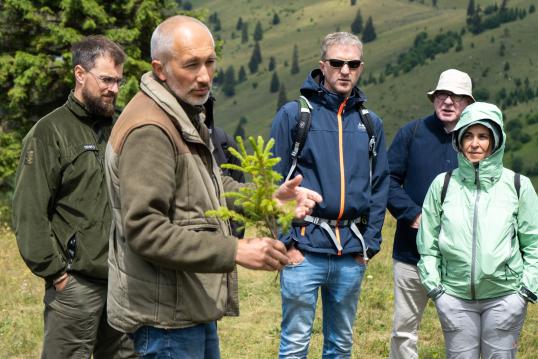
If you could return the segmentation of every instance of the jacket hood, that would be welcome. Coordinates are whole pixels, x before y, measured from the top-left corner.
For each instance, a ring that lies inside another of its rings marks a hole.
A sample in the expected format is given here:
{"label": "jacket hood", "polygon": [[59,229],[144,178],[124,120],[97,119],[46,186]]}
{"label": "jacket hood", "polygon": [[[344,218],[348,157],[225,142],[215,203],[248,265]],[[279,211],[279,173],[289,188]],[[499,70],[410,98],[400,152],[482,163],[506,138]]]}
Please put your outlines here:
{"label": "jacket hood", "polygon": [[[320,69],[315,69],[310,73],[300,89],[301,94],[310,100],[314,100],[317,97],[324,100],[327,106],[333,108],[333,107],[337,108],[345,100],[345,96],[331,92],[325,88],[323,84],[324,80],[324,77]],[[365,94],[355,85],[347,102],[346,107],[350,106],[354,106],[367,101]]]}
{"label": "jacket hood", "polygon": [[475,166],[462,153],[458,144],[458,140],[460,136],[461,131],[465,131],[470,126],[476,124],[483,124],[484,119],[490,121],[490,124],[497,127],[496,131],[501,134],[500,144],[496,148],[493,153],[478,163],[479,173],[481,179],[494,182],[499,178],[503,167],[503,160],[506,138],[506,133],[504,132],[503,117],[501,110],[495,105],[483,102],[475,102],[465,108],[454,130],[452,139],[454,148],[458,151],[458,162],[460,171],[464,177],[474,178]]}

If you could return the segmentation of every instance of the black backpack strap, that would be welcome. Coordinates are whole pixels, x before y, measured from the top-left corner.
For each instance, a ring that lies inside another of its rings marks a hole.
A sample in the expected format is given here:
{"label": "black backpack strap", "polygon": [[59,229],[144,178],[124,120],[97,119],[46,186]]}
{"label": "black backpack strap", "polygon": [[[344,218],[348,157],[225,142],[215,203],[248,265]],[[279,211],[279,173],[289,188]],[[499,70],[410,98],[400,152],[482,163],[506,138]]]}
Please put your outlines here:
{"label": "black backpack strap", "polygon": [[514,176],[514,184],[518,199],[519,201],[520,195],[521,181],[521,177],[520,173],[515,173]]}
{"label": "black backpack strap", "polygon": [[303,95],[297,100],[298,104],[298,120],[295,127],[294,136],[294,141],[291,154],[292,164],[288,173],[286,177],[285,181],[289,180],[295,169],[297,165],[297,160],[300,153],[305,143],[311,123],[311,110],[312,108],[308,100]]}
{"label": "black backpack strap", "polygon": [[375,166],[375,160],[377,155],[376,148],[376,141],[374,125],[368,110],[364,107],[362,102],[359,107],[359,114],[361,121],[365,128],[369,139],[368,144],[369,161],[370,173],[369,171],[370,177],[370,187],[372,183],[372,177],[373,169]]}
{"label": "black backpack strap", "polygon": [[452,174],[452,170],[446,172],[442,189],[441,194],[441,206],[443,205],[446,195],[448,187]]}

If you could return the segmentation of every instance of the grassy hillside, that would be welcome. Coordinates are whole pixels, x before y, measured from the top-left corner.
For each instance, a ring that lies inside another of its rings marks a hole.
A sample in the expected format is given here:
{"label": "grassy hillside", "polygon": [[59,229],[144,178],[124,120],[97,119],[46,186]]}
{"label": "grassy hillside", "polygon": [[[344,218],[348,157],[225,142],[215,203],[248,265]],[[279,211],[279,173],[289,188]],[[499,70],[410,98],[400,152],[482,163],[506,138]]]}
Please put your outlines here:
{"label": "grassy hillside", "polygon": [[[3,250],[0,254],[0,290],[3,294],[0,298],[0,359],[23,359],[38,358],[42,339],[43,282],[30,273],[20,258],[12,232],[5,226],[0,226],[0,245]],[[277,357],[280,329],[280,296],[278,282],[275,281],[275,273],[251,271],[240,269],[239,277],[241,317],[226,318],[219,322],[222,359],[268,359]],[[353,358],[379,359],[388,357],[393,304],[391,255],[392,249],[392,238],[395,227],[395,221],[388,216],[383,233],[385,240],[381,253],[373,259],[366,273],[363,283],[358,316],[354,331]],[[425,313],[420,332],[420,357],[425,359],[444,358],[444,351],[442,334],[434,307],[430,302]],[[518,359],[538,359],[538,305],[530,305],[520,343]],[[314,326],[309,358],[320,358],[322,345],[321,315],[319,309]]]}
{"label": "grassy hillside", "polygon": [[[438,0],[436,8],[429,1],[387,0],[359,0],[355,6],[350,6],[350,0],[298,1],[212,0],[195,1],[195,7],[206,8],[210,14],[217,13],[223,28],[215,34],[224,41],[220,69],[234,65],[236,76],[242,64],[248,72],[247,81],[237,85],[235,97],[227,97],[217,89],[217,120],[226,130],[233,132],[241,116],[248,118],[246,133],[268,135],[271,120],[276,111],[277,93],[269,93],[271,74],[267,69],[269,57],[276,58],[276,70],[281,83],[285,83],[288,99],[296,99],[298,91],[308,72],[318,66],[320,40],[329,32],[339,30],[348,31],[359,8],[364,21],[372,15],[378,39],[365,45],[364,56],[366,64],[362,78],[379,77],[388,63],[394,64],[400,54],[410,49],[417,34],[424,30],[432,39],[435,35],[449,31],[459,32],[466,27],[467,0]],[[383,117],[389,145],[397,129],[405,122],[432,113],[432,106],[424,94],[435,86],[439,75],[443,70],[452,67],[468,72],[473,79],[475,88],[489,91],[489,102],[497,102],[496,95],[503,86],[509,92],[516,88],[515,79],[528,79],[531,87],[538,92],[538,70],[535,63],[538,52],[535,36],[538,31],[538,12],[528,13],[532,0],[510,0],[508,6],[527,10],[525,19],[504,24],[475,36],[468,31],[462,36],[462,51],[451,50],[397,77],[389,76],[381,83],[360,85],[369,97],[368,106]],[[525,131],[532,136],[531,140],[506,156],[508,166],[513,156],[520,156],[524,165],[522,172],[538,164],[535,154],[538,149],[538,139],[534,135],[538,130],[538,124],[525,125]],[[252,36],[257,21],[263,25],[264,36],[260,43],[263,60],[258,73],[250,74],[247,67],[254,43]],[[507,121],[532,113],[538,113],[538,101],[534,101],[503,108]],[[291,75],[290,68],[294,44],[299,47],[300,69],[299,74]],[[241,44],[241,31],[235,30],[239,16],[248,24],[249,42]],[[483,8],[494,3],[494,0],[474,1]],[[271,21],[276,12],[281,22],[274,26]],[[505,51],[501,56],[501,46]],[[507,62],[510,69],[505,70]]]}

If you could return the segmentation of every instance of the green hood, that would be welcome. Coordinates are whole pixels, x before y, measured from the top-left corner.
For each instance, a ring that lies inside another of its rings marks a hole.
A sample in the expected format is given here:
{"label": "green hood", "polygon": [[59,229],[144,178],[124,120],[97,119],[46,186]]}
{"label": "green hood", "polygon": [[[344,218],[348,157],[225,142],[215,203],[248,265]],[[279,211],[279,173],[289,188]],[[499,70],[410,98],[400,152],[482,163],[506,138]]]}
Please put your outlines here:
{"label": "green hood", "polygon": [[465,130],[468,126],[479,123],[483,120],[489,120],[496,126],[498,126],[499,131],[502,135],[501,143],[493,153],[478,164],[478,172],[481,185],[488,186],[497,181],[501,174],[503,166],[503,159],[506,139],[506,135],[504,131],[502,111],[495,105],[483,102],[475,102],[464,109],[453,133],[453,146],[458,152],[458,166],[460,174],[464,179],[468,179],[474,182],[476,168],[462,153],[457,142],[460,131]]}

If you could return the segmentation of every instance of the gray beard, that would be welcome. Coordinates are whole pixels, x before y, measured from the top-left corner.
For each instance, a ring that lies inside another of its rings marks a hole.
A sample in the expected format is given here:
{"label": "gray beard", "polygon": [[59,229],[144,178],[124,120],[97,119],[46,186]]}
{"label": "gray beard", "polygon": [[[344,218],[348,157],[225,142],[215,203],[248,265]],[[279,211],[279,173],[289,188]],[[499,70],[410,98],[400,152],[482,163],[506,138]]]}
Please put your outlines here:
{"label": "gray beard", "polygon": [[100,96],[96,97],[89,93],[87,90],[83,89],[81,95],[82,95],[82,99],[84,103],[87,108],[88,112],[95,115],[105,117],[113,117],[115,110],[116,96],[111,104],[104,102]]}

